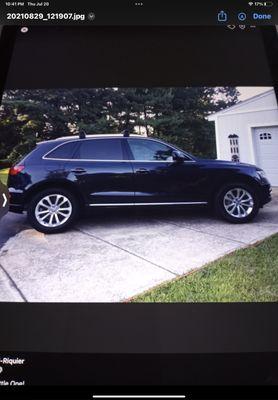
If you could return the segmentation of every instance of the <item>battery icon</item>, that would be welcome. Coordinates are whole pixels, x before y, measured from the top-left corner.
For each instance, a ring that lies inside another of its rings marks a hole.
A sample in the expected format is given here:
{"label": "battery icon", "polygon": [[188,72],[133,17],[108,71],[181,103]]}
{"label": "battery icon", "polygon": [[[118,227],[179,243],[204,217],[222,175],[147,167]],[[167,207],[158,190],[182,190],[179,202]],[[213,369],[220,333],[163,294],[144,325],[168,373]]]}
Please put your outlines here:
{"label": "battery icon", "polygon": [[272,7],[273,6],[273,2],[269,1],[268,2],[264,2],[264,6],[267,7]]}

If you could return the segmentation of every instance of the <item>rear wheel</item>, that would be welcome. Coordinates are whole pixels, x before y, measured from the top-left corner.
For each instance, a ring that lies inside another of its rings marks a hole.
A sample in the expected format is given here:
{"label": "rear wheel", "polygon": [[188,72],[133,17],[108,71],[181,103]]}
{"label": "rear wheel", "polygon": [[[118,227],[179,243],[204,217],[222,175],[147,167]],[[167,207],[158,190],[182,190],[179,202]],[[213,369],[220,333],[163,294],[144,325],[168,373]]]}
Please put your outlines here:
{"label": "rear wheel", "polygon": [[216,211],[221,217],[230,222],[237,223],[243,223],[251,221],[257,214],[259,210],[259,202],[258,197],[254,188],[247,184],[243,183],[234,183],[223,186],[218,193],[215,201]]}
{"label": "rear wheel", "polygon": [[37,230],[44,233],[56,233],[64,231],[72,225],[78,215],[79,207],[78,202],[73,194],[66,190],[52,188],[54,189],[47,189],[37,194],[31,201],[28,206],[27,213],[30,224]]}

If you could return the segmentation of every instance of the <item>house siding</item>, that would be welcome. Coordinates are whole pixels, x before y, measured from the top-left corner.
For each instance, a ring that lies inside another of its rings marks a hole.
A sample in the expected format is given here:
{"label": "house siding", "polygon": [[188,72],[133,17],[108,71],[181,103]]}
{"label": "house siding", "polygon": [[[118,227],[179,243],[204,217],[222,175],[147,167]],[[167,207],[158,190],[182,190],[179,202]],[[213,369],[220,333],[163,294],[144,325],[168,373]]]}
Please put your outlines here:
{"label": "house siding", "polygon": [[230,142],[228,136],[232,134],[238,135],[239,139],[239,145],[240,161],[250,163],[256,163],[252,134],[252,127],[278,125],[278,109],[267,111],[262,111],[238,113],[238,114],[218,116],[217,121],[218,148],[217,158],[227,160],[231,160]]}
{"label": "house siding", "polygon": [[239,145],[240,161],[250,163],[256,163],[256,157],[252,131],[252,127],[271,126],[278,125],[278,107],[274,89],[269,90],[269,91],[244,101],[208,117],[208,120],[214,121],[215,125],[216,140],[217,146],[217,159],[231,160],[231,153],[229,135],[237,134],[239,138]]}

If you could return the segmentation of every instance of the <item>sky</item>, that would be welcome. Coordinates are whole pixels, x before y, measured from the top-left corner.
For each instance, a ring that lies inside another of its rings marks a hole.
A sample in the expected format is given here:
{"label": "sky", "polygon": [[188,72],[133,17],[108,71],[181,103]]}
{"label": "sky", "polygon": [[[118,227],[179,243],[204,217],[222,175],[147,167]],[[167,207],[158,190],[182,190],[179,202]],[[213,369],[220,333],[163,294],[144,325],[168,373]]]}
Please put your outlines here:
{"label": "sky", "polygon": [[239,100],[242,101],[267,91],[271,89],[271,87],[237,87],[237,88],[240,93]]}

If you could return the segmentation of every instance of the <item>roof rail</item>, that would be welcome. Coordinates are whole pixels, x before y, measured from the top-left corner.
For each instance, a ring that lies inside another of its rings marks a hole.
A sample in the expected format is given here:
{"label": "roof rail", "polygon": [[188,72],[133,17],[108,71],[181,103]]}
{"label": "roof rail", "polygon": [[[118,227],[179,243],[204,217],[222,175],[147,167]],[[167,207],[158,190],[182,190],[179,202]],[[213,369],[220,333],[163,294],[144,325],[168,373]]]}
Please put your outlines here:
{"label": "roof rail", "polygon": [[85,139],[86,138],[86,134],[85,130],[81,130],[79,133],[79,138],[81,139]]}
{"label": "roof rail", "polygon": [[122,131],[123,137],[129,137],[130,135],[130,130],[131,129],[127,128]]}

